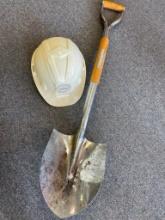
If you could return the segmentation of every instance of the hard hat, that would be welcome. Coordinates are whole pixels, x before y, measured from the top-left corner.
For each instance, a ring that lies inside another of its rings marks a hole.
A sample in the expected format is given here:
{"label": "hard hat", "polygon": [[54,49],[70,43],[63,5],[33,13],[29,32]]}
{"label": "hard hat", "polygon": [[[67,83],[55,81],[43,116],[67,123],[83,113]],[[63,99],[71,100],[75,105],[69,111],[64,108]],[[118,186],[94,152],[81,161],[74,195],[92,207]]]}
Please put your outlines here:
{"label": "hard hat", "polygon": [[72,105],[76,103],[80,98],[83,92],[85,84],[86,78],[86,67],[84,58],[81,52],[74,42],[69,39],[60,37],[54,37],[43,41],[40,45],[35,51],[32,57],[32,63],[31,65],[33,78],[36,85],[41,95],[45,100],[49,104],[56,107],[62,107]]}

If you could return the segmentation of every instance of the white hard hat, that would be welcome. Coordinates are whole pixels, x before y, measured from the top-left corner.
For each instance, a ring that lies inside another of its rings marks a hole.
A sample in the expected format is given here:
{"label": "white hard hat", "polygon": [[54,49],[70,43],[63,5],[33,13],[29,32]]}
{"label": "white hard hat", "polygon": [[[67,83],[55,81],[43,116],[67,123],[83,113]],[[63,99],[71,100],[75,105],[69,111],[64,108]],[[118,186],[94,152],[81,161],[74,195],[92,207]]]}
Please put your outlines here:
{"label": "white hard hat", "polygon": [[41,95],[46,101],[49,104],[56,107],[60,107],[72,105],[76,103],[80,98],[83,92],[86,79],[86,67],[84,58],[81,52],[77,46],[69,39],[58,37],[53,37],[55,38],[50,38],[42,42],[41,44],[35,51],[32,58],[32,64],[31,64],[34,81]]}

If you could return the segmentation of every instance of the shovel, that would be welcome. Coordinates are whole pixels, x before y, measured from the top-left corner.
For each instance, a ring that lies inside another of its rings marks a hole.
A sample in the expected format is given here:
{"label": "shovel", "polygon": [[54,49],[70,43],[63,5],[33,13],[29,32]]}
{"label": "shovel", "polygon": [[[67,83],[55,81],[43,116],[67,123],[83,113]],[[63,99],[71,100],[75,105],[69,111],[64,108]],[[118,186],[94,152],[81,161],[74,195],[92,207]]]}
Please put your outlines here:
{"label": "shovel", "polygon": [[109,45],[109,30],[121,21],[125,8],[123,5],[106,0],[102,2],[101,15],[104,22],[104,33],[100,43],[99,49],[96,57],[96,61],[93,70],[90,84],[83,112],[83,116],[79,131],[78,131],[77,135],[66,135],[54,129],[52,133],[42,159],[42,163],[40,173],[40,183],[42,192],[45,200],[49,207],[53,212],[56,215],[61,218],[66,218],[77,214],[87,207],[90,202],[94,199],[104,178],[106,161],[106,145],[92,142],[85,138],[85,133],[89,117],[96,93],[96,91],[100,81],[107,52]]}

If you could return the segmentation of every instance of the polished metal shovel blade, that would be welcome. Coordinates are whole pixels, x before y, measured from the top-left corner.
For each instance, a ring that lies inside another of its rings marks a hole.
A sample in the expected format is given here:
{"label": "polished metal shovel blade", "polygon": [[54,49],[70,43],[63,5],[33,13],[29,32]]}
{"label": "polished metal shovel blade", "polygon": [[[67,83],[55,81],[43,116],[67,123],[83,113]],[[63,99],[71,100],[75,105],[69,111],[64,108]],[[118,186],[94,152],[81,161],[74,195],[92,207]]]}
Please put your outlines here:
{"label": "polished metal shovel blade", "polygon": [[65,135],[61,133],[54,129],[49,141],[43,156],[41,170],[40,175],[40,179],[41,189],[44,197],[50,209],[60,218],[64,218],[78,214],[81,210],[87,207],[87,206],[98,192],[100,185],[103,180],[105,171],[106,157],[106,145],[102,144],[97,144],[89,141],[85,138],[82,144],[84,145],[80,154],[78,168],[73,182],[68,184],[67,179],[67,175],[69,170],[72,157],[74,150],[74,136]]}

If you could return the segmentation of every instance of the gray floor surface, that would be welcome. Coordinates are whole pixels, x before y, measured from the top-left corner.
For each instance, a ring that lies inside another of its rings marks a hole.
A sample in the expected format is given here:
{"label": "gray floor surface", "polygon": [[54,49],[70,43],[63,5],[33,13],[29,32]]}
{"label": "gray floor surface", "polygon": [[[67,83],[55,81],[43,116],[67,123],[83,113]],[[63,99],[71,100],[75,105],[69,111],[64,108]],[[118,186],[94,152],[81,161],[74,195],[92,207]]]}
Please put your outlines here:
{"label": "gray floor surface", "polygon": [[[68,219],[72,220],[165,220],[165,48],[165,0],[141,0],[123,0],[127,7],[127,12],[121,25],[114,30],[111,36],[111,45],[106,62],[104,74],[100,87],[97,93],[97,97],[90,120],[87,133],[88,138],[97,142],[108,142],[107,166],[105,180],[97,197],[90,207],[78,216]],[[85,57],[88,69],[87,85],[88,85],[92,64],[102,30],[99,18],[99,0],[0,0],[0,220],[58,220],[47,207],[41,194],[39,184],[39,170],[42,156],[51,132],[54,127],[62,132],[71,134],[75,132],[80,121],[87,88],[80,102],[74,106],[60,109],[48,106],[39,95],[32,80],[30,66],[31,56],[34,50],[43,39],[53,36],[61,36],[68,37],[78,44]]]}

